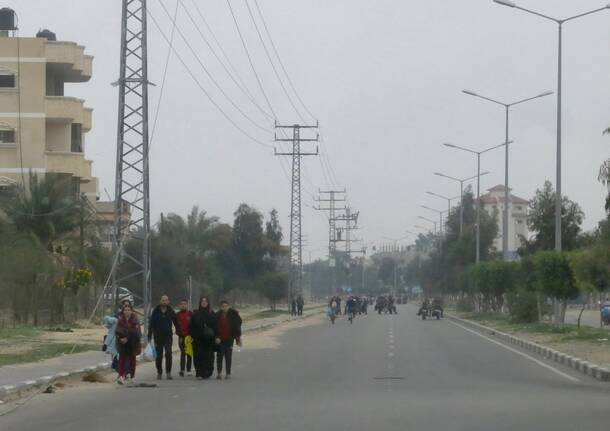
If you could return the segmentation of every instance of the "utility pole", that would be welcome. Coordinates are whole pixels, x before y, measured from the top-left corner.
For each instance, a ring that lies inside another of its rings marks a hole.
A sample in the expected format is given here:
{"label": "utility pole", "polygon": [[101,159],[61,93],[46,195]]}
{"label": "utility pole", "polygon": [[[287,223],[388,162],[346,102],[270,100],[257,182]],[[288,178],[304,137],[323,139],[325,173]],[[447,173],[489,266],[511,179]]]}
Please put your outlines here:
{"label": "utility pole", "polygon": [[[114,231],[114,252],[121,254],[112,274],[113,297],[116,305],[118,288],[123,281],[136,278],[141,280],[144,311],[144,325],[147,330],[151,304],[149,169],[148,92],[147,29],[147,0],[122,0],[120,67],[119,78],[115,85],[119,88],[115,196]],[[138,245],[128,253],[124,246],[129,237],[138,241]],[[126,273],[126,260],[131,264],[130,271]]]}
{"label": "utility pole", "polygon": [[348,260],[348,264],[350,268],[349,274],[350,284],[351,285],[352,278],[351,267],[352,258],[352,254],[357,253],[362,253],[362,250],[352,251],[352,242],[356,242],[359,241],[352,238],[352,231],[358,229],[356,226],[358,220],[359,214],[358,212],[353,213],[350,207],[345,208],[345,214],[340,216],[336,217],[337,221],[341,221],[345,222],[345,227],[342,229],[345,233],[345,254]]}
{"label": "utility pole", "polygon": [[336,220],[337,222],[336,211],[344,211],[346,207],[337,208],[336,203],[346,201],[345,197],[346,189],[342,190],[326,190],[328,191],[319,190],[319,194],[329,196],[326,200],[326,198],[319,197],[315,200],[320,203],[323,202],[328,203],[328,207],[322,207],[320,206],[314,207],[316,210],[329,211],[329,231],[328,260],[332,275],[331,290],[331,295],[336,295],[336,247],[337,239]]}
{"label": "utility pole", "polygon": [[314,138],[301,138],[301,129],[318,129],[318,123],[314,126],[302,125],[297,124],[291,125],[280,125],[275,122],[275,129],[292,129],[293,133],[292,138],[278,138],[276,133],[275,142],[292,142],[292,151],[288,152],[278,152],[275,149],[275,155],[280,156],[291,156],[292,162],[291,197],[290,228],[290,252],[289,250],[290,269],[289,299],[297,292],[302,294],[302,237],[301,196],[301,157],[308,156],[318,155],[318,148],[315,152],[301,152],[301,142],[318,142],[319,138],[319,134]]}

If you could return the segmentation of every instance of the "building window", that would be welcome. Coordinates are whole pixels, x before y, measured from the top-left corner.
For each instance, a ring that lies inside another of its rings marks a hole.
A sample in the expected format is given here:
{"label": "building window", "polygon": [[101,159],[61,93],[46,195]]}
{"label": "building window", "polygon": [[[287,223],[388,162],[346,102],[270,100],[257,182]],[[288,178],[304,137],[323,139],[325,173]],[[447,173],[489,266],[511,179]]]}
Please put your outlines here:
{"label": "building window", "polygon": [[82,145],[82,124],[78,123],[72,123],[71,128],[71,152],[81,153],[83,152]]}
{"label": "building window", "polygon": [[0,144],[14,144],[16,141],[15,130],[13,129],[0,129]]}
{"label": "building window", "polygon": [[15,74],[12,73],[0,72],[0,88],[15,88],[16,86],[16,78]]}
{"label": "building window", "polygon": [[518,206],[517,209],[517,210],[522,211],[523,206],[522,208],[522,206]]}
{"label": "building window", "polygon": [[523,223],[523,221],[522,220],[518,220],[517,223],[518,224],[522,225]]}

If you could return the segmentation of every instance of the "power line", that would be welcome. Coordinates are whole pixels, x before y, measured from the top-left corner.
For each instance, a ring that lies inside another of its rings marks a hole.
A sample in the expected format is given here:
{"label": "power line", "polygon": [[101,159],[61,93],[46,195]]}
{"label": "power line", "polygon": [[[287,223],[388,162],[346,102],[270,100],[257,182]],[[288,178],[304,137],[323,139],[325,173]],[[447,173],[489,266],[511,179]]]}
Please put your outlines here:
{"label": "power line", "polygon": [[263,37],[257,24],[248,1],[249,0],[244,0],[245,4],[258,36],[267,58],[268,59],[274,73],[279,82],[282,89],[292,107],[297,115],[304,124],[306,121],[296,106],[288,92],[280,76],[272,59],[268,49],[264,41]]}
{"label": "power line", "polygon": [[[199,56],[178,26],[176,24],[176,30],[203,70],[211,81],[232,106],[248,121],[256,127],[264,131],[269,132],[270,130],[266,127],[259,124],[249,116],[234,102],[211,74]],[[172,18],[162,0],[158,0],[158,2],[170,20],[173,19]],[[176,22],[172,20],[174,24]]]}
{"label": "power line", "polygon": [[[205,36],[201,29],[195,21],[191,13],[187,9],[185,5],[182,1],[178,1],[195,27],[197,31],[214,56],[237,87],[264,116],[271,119],[271,114],[262,109],[262,108],[245,88],[242,84],[240,84],[234,75],[225,64],[211,44]],[[200,17],[204,18],[203,15],[200,11],[196,3],[194,3],[197,10],[198,10]],[[203,19],[204,23],[208,23]]]}
{"label": "power line", "polygon": [[165,88],[167,74],[171,55],[172,51],[175,32],[179,1],[176,2],[173,22],[168,49],[165,62],[161,85],[160,90],[159,98],[157,104],[153,122],[149,145],[149,151],[154,139],[159,113]]}
{"label": "power line", "polygon": [[229,9],[234,23],[243,47],[247,57],[253,73],[257,81],[259,88],[265,99],[270,111],[276,119],[278,118],[263,87],[262,82],[257,72],[246,44],[235,14],[233,9],[230,3],[230,0],[226,0]]}
{"label": "power line", "polygon": [[296,89],[282,61],[280,56],[267,25],[257,0],[254,0],[255,6],[257,10],[266,33],[271,44],[273,50],[284,73],[291,88],[299,101],[308,114],[315,120],[317,120],[316,116],[312,114],[312,113],[305,104]]}
{"label": "power line", "polygon": [[[196,0],[191,0],[200,17],[206,28],[211,35],[233,73],[240,82],[251,98],[253,98],[252,94],[249,90],[247,86],[235,67],[232,63],[229,57],[219,41],[211,27],[205,18],[198,5]],[[267,114],[271,119],[271,115],[267,113]]]}
{"label": "power line", "polygon": [[[197,78],[193,72],[173,46],[172,51],[184,67],[186,71],[191,77],[195,83],[212,104],[231,125],[246,137],[259,145],[269,148],[273,148],[273,146],[265,143],[257,139],[251,135],[234,121],[222,108],[214,99]],[[147,12],[149,16],[165,41],[169,44],[169,40],[156,19],[149,9]]]}

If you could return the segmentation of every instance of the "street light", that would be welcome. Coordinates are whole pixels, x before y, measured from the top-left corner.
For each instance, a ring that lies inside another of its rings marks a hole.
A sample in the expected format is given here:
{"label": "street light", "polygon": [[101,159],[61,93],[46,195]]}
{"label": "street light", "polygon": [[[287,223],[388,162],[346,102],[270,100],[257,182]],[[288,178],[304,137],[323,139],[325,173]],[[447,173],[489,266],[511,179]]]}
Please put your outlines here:
{"label": "street light", "polygon": [[561,155],[562,145],[562,48],[563,24],[572,20],[610,9],[610,4],[590,11],[562,19],[555,18],[518,6],[515,2],[508,0],[492,0],[496,3],[523,11],[554,22],[558,25],[558,68],[557,91],[557,138],[556,161],[556,191],[555,214],[555,249],[560,252],[562,248],[561,229],[562,192],[561,177],[561,163],[562,159]]}
{"label": "street light", "polygon": [[448,205],[446,212],[447,212],[447,222],[450,213],[451,205],[451,201],[452,201],[461,197],[461,196],[452,197],[450,198],[433,192],[427,191],[426,193],[429,195],[437,197],[446,200]]}
{"label": "street light", "polygon": [[471,177],[460,179],[438,172],[434,172],[434,176],[435,175],[442,177],[459,182],[460,184],[460,238],[463,233],[463,217],[464,213],[463,209],[463,186],[464,182],[486,175],[490,173],[489,171],[485,171],[479,175],[475,175]]}
{"label": "street light", "polygon": [[[418,218],[429,222],[434,224],[434,233],[436,236],[437,230],[437,224],[438,222],[434,220],[422,216],[418,216]],[[419,228],[423,228],[424,227],[418,226]]]}
{"label": "street light", "polygon": [[507,141],[503,143],[495,146],[493,146],[488,148],[481,151],[477,151],[449,143],[442,144],[447,147],[456,149],[468,152],[477,156],[477,189],[476,212],[476,263],[478,264],[480,261],[480,175],[481,177],[480,168],[480,160],[482,154],[501,147],[512,143],[512,141]]}
{"label": "street light", "polygon": [[443,213],[448,212],[447,210],[443,210],[443,211],[439,210],[423,205],[421,207],[430,211],[436,212],[439,216],[439,249],[442,254],[443,242]]}
{"label": "street light", "polygon": [[[508,221],[509,217],[510,194],[509,191],[509,146],[505,146],[505,192],[502,225],[502,244],[503,260],[509,260],[508,249],[509,227]],[[511,107],[520,104],[536,99],[548,96],[554,94],[553,91],[546,91],[534,96],[523,99],[510,103],[505,103],[479,94],[469,90],[462,90],[463,93],[475,97],[503,106],[505,109],[505,141],[509,141],[509,111]]]}

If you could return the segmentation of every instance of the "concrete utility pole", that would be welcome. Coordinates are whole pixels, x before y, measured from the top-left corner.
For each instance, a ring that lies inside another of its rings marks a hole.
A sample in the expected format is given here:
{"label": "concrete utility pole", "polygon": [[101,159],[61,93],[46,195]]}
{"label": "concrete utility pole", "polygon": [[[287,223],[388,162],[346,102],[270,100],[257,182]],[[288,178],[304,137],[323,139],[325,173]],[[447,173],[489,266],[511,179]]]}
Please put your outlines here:
{"label": "concrete utility pole", "polygon": [[332,268],[331,272],[332,276],[331,295],[336,294],[336,245],[337,241],[336,220],[337,222],[336,211],[344,211],[346,207],[337,208],[336,203],[346,201],[345,197],[346,190],[329,190],[327,191],[319,190],[319,194],[324,195],[329,195],[328,199],[318,197],[315,201],[328,203],[328,207],[322,207],[320,206],[314,207],[316,210],[329,211],[329,236],[328,255],[329,267]]}
{"label": "concrete utility pole", "polygon": [[[114,253],[120,253],[119,263],[115,265],[112,275],[113,297],[116,305],[118,298],[118,288],[123,281],[134,278],[141,278],[144,313],[144,325],[147,330],[151,301],[150,250],[149,155],[148,98],[147,39],[147,0],[123,0],[122,7],[120,60],[119,78],[116,84],[119,90],[114,222]],[[125,250],[124,245],[129,237],[138,240],[138,246],[131,254]],[[132,264],[132,271],[125,274],[126,260]]]}
{"label": "concrete utility pole", "polygon": [[275,142],[292,142],[292,152],[278,152],[275,149],[275,155],[280,156],[291,156],[292,162],[291,197],[290,230],[290,275],[289,298],[296,293],[302,293],[302,247],[301,186],[301,160],[302,156],[318,155],[318,149],[314,152],[301,152],[301,142],[318,142],[319,138],[319,134],[314,138],[301,138],[300,133],[302,129],[318,129],[318,123],[314,126],[301,125],[297,124],[291,125],[278,125],[276,122],[275,129],[292,129],[293,133],[293,138],[279,138],[275,136]]}

